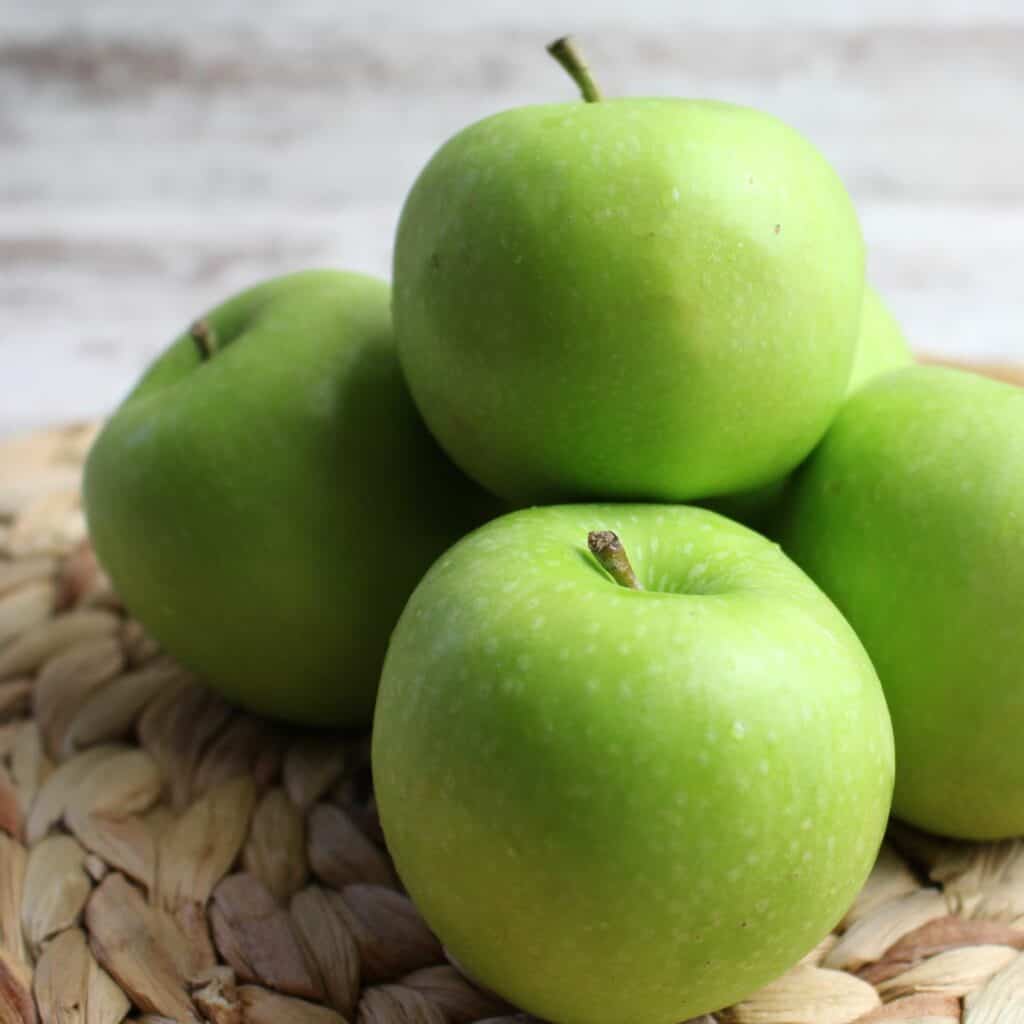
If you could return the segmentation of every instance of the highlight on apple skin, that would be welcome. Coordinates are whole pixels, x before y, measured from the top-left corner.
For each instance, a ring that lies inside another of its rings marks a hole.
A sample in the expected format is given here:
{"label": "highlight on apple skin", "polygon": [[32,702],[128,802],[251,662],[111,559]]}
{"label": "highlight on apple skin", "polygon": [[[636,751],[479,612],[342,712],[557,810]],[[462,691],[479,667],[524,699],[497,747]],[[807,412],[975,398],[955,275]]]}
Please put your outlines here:
{"label": "highlight on apple skin", "polygon": [[[476,979],[529,1012],[563,1024],[669,1024],[733,1003],[786,970],[834,927],[871,869],[889,813],[893,774],[892,730],[877,676],[857,637],[828,599],[773,543],[707,510],[678,506],[574,505],[517,511],[483,526],[440,558],[413,593],[389,646],[376,712],[372,752],[375,790],[385,835],[403,882],[441,941]],[[602,553],[618,584],[588,549],[588,533],[610,531],[622,540],[641,589],[633,589],[609,550]]]}

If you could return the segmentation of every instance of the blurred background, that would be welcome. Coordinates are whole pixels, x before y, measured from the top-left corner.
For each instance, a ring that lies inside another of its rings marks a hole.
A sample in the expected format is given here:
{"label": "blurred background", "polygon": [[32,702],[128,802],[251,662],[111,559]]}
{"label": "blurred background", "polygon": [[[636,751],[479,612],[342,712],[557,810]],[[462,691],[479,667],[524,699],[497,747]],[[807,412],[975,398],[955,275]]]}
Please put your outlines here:
{"label": "blurred background", "polygon": [[1024,360],[1024,5],[1018,0],[874,0],[721,0],[703,4],[666,0],[433,0],[174,0],[2,0],[0,26],[0,435],[41,423],[106,413],[154,354],[207,307],[259,278],[312,265],[335,265],[388,275],[393,232],[404,193],[437,145],[470,121],[511,105],[574,98],[574,86],[542,49],[556,35],[576,34],[607,94],[668,94],[715,97],[761,107],[793,123],[818,145],[843,175],[859,208],[869,249],[869,272],[918,349],[939,355]]}

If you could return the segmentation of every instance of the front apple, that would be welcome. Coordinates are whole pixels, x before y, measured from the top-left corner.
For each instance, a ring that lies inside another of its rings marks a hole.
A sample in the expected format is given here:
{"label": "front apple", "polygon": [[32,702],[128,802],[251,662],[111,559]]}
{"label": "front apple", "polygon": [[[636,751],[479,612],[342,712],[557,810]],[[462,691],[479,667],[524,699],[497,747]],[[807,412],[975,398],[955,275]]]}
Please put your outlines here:
{"label": "front apple", "polygon": [[[383,826],[402,879],[441,940],[475,977],[528,1011],[563,1024],[668,1024],[734,1002],[789,967],[836,923],[870,870],[886,821],[893,780],[892,732],[878,681],[859,640],[828,600],[772,543],[709,511],[681,507],[580,505],[520,511],[484,526],[440,558],[414,593],[392,638],[379,694],[373,743],[374,777]],[[589,531],[614,530],[627,545],[642,591],[618,585],[586,548]]]}

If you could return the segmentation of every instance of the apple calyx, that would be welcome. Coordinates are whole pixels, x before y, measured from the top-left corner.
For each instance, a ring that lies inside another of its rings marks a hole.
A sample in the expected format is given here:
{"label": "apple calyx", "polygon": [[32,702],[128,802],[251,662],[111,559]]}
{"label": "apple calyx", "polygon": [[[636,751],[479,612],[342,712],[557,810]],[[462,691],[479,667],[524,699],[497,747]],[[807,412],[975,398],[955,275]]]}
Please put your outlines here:
{"label": "apple calyx", "polygon": [[608,530],[592,531],[588,534],[588,548],[600,564],[609,574],[618,585],[637,591],[644,589],[637,578],[620,539],[615,532]]}
{"label": "apple calyx", "polygon": [[201,360],[206,361],[215,353],[218,347],[217,333],[207,319],[203,318],[196,321],[189,330],[189,335],[196,344]]}
{"label": "apple calyx", "polygon": [[589,103],[600,101],[603,97],[599,88],[591,75],[588,65],[571,37],[566,36],[558,39],[548,45],[547,50],[569,74],[579,87],[584,100]]}

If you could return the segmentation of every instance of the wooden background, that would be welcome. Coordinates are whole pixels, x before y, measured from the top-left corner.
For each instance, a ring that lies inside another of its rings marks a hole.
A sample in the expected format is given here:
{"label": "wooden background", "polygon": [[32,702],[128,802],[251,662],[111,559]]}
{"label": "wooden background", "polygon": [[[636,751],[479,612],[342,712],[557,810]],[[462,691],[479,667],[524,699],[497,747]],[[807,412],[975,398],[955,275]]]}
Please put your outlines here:
{"label": "wooden background", "polygon": [[0,0],[0,434],[45,421],[108,411],[156,351],[205,307],[262,276],[311,265],[342,265],[386,275],[400,200],[422,164],[443,139],[471,120],[509,105],[571,97],[572,85],[542,50],[546,41],[569,30],[579,34],[608,93],[707,95],[761,106],[794,123],[820,146],[843,174],[861,211],[873,277],[917,345],[941,354],[1024,358],[1024,4],[1017,0],[862,0],[722,0],[702,4],[664,0],[450,0],[293,0]]}

